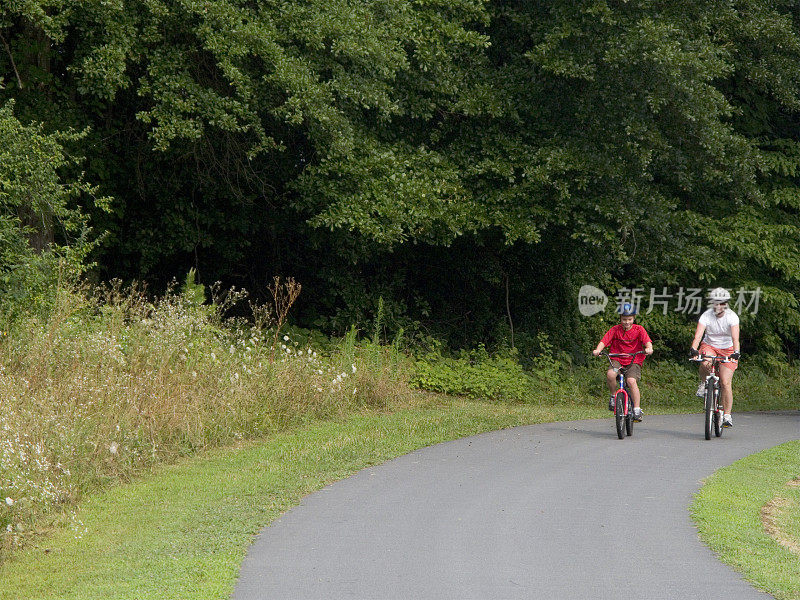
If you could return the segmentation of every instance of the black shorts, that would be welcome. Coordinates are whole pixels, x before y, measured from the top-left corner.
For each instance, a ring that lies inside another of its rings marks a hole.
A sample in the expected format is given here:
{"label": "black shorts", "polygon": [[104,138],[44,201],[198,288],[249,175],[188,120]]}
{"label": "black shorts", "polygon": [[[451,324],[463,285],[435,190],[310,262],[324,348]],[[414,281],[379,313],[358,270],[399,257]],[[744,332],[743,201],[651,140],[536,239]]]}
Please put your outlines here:
{"label": "black shorts", "polygon": [[[641,369],[640,365],[636,363],[632,363],[627,369],[625,376],[626,378],[630,377],[634,378],[637,382],[641,379]],[[612,359],[611,363],[614,368],[618,368],[622,365],[617,361]]]}

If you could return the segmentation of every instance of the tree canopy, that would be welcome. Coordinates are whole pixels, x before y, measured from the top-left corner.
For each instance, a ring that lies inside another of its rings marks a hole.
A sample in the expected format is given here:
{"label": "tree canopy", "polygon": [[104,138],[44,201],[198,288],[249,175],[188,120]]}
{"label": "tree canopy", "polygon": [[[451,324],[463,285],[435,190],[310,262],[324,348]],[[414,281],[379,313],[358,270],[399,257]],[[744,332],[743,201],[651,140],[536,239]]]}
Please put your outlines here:
{"label": "tree canopy", "polygon": [[[503,338],[510,317],[527,332],[549,331],[565,351],[579,347],[595,330],[575,310],[577,289],[586,282],[612,290],[622,285],[762,288],[762,308],[747,335],[752,349],[796,354],[800,327],[799,119],[800,99],[800,14],[798,1],[504,0],[24,0],[0,6],[0,100],[9,101],[2,116],[58,138],[67,155],[84,157],[84,162],[56,166],[63,186],[91,184],[112,202],[99,208],[88,193],[70,194],[66,205],[89,216],[96,232],[106,232],[94,255],[99,276],[166,281],[195,267],[205,280],[221,279],[259,290],[277,273],[293,275],[305,283],[298,319],[306,325],[339,330],[368,318],[383,296],[391,323],[464,343]],[[651,323],[675,346],[682,314]],[[85,130],[83,138],[55,133]]]}

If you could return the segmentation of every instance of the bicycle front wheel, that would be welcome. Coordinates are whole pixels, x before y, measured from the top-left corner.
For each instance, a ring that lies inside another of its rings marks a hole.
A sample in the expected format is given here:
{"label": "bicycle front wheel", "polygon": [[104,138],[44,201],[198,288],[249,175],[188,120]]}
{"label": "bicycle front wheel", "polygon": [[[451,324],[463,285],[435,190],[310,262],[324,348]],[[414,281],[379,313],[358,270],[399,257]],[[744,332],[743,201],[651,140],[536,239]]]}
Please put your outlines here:
{"label": "bicycle front wheel", "polygon": [[704,434],[706,440],[710,440],[713,424],[713,415],[715,411],[715,406],[713,390],[710,386],[707,386],[704,405],[705,409],[704,416]]}
{"label": "bicycle front wheel", "polygon": [[633,412],[633,401],[629,396],[628,403],[628,413],[625,419],[625,424],[626,432],[627,436],[632,436],[633,432],[634,417]]}
{"label": "bicycle front wheel", "polygon": [[716,406],[718,399],[718,391],[715,399],[714,422],[714,432],[716,437],[720,437],[722,435],[723,427],[723,410],[719,407]]}
{"label": "bicycle front wheel", "polygon": [[615,422],[617,434],[619,439],[623,439],[625,434],[625,427],[624,423],[625,417],[624,413],[625,407],[625,394],[621,392],[618,392],[615,397]]}

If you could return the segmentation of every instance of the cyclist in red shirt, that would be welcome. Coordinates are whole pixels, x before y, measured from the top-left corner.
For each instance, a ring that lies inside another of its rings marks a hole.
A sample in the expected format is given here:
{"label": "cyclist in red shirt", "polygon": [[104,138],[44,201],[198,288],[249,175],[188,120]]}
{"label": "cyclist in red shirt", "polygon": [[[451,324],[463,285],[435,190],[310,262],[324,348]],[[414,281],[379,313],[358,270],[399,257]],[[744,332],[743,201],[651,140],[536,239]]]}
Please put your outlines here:
{"label": "cyclist in red shirt", "polygon": [[[610,353],[633,353],[643,350],[649,356],[653,351],[652,341],[644,328],[634,322],[637,309],[630,304],[625,302],[620,309],[620,323],[610,328],[592,352],[594,356],[598,356],[604,348],[608,347]],[[641,366],[645,360],[645,355],[639,355],[634,358],[626,357],[618,357],[611,362],[612,366],[616,368],[634,363],[628,370],[626,374],[626,380],[634,405],[634,421],[641,421],[643,416],[640,406],[640,392],[637,383],[641,376]],[[610,367],[607,372],[607,381],[611,396],[609,403],[609,410],[614,411],[614,394],[617,388],[616,373]]]}

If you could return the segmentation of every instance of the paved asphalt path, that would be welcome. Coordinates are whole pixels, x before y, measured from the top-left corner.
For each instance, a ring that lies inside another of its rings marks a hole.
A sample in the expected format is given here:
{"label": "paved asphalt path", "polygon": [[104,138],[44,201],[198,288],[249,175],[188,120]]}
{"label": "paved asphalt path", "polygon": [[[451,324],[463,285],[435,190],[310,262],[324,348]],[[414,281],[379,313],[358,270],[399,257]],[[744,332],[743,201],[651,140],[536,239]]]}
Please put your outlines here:
{"label": "paved asphalt path", "polygon": [[648,416],[636,426],[633,437],[618,441],[611,418],[520,427],[476,436],[423,449],[354,475],[305,498],[300,505],[263,530],[245,558],[233,600],[334,599],[606,599],[768,599],[721,562],[700,542],[687,508],[704,477],[742,457],[789,440],[800,439],[800,412],[734,414],[735,427],[724,431],[722,439],[703,440],[701,415]]}

